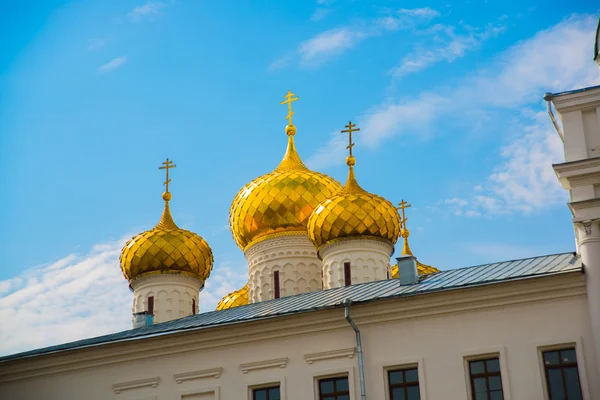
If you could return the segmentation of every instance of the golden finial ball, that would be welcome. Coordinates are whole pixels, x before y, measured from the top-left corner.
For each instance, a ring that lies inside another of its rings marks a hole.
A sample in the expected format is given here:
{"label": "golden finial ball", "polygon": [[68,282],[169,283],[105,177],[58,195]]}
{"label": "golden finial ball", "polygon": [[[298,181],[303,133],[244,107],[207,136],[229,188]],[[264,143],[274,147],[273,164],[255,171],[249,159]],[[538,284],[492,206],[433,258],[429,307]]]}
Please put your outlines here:
{"label": "golden finial ball", "polygon": [[296,127],[293,125],[287,125],[285,129],[285,131],[288,136],[292,136],[296,134]]}
{"label": "golden finial ball", "polygon": [[356,158],[353,156],[349,156],[346,158],[346,162],[348,166],[354,166],[356,163]]}
{"label": "golden finial ball", "polygon": [[164,192],[162,196],[163,200],[166,201],[170,201],[172,197],[172,194],[169,192]]}
{"label": "golden finial ball", "polygon": [[408,230],[406,229],[402,229],[401,234],[401,235],[404,239],[408,238],[410,234]]}

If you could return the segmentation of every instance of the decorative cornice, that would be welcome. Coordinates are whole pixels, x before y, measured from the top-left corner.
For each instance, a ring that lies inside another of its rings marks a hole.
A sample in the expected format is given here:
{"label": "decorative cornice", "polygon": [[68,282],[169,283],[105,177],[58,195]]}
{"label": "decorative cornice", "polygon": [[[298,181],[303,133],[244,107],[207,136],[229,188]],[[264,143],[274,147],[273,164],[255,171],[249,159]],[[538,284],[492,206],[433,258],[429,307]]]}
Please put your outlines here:
{"label": "decorative cornice", "polygon": [[178,384],[182,383],[183,381],[199,379],[206,378],[219,378],[222,372],[222,367],[217,368],[209,369],[198,371],[186,372],[184,373],[174,374],[173,377]]}
{"label": "decorative cornice", "polygon": [[272,368],[277,367],[281,368],[285,368],[289,359],[286,357],[282,358],[261,361],[242,364],[239,365],[243,373],[246,374],[250,371],[261,369]]}
{"label": "decorative cornice", "polygon": [[291,236],[302,236],[308,238],[305,228],[304,230],[285,231],[272,233],[261,236],[250,243],[243,249],[244,253],[260,243],[263,243],[272,239]]}
{"label": "decorative cornice", "polygon": [[[214,327],[193,329],[133,340],[119,341],[75,349],[16,359],[0,363],[0,383],[48,375],[75,370],[150,358],[205,350],[223,346],[232,346],[299,335],[330,331],[347,328],[347,323],[343,317],[343,310],[335,308],[267,319],[261,319],[239,323],[234,326],[226,324]],[[578,270],[570,272],[457,289],[400,298],[383,299],[379,301],[354,305],[354,320],[363,325],[451,314],[542,301],[554,301],[559,299],[586,296],[585,276]]]}
{"label": "decorative cornice", "polygon": [[563,114],[563,113],[572,111],[592,109],[600,106],[600,89],[596,87],[592,87],[587,90],[583,90],[570,92],[559,94],[552,98],[555,107],[559,113]]}
{"label": "decorative cornice", "polygon": [[[377,245],[384,248],[390,252],[389,257],[394,253],[394,245],[390,242],[388,240],[376,237],[368,236],[354,236],[350,237],[339,238],[331,241],[321,246],[318,251],[319,255],[323,257],[336,250],[347,250],[348,245],[356,246],[356,244],[362,243],[372,245],[372,244]],[[356,250],[354,247],[352,250]]]}
{"label": "decorative cornice", "polygon": [[130,281],[130,285],[135,291],[135,288],[145,284],[160,283],[166,279],[174,280],[178,280],[182,282],[188,283],[194,287],[204,287],[204,282],[199,279],[198,276],[190,273],[179,273],[148,273],[141,275]]}
{"label": "decorative cornice", "polygon": [[342,358],[346,357],[350,359],[354,358],[356,347],[342,349],[336,350],[317,353],[307,354],[304,355],[305,360],[308,364],[312,364],[313,362],[318,361],[329,359]]}
{"label": "decorative cornice", "polygon": [[113,390],[117,395],[123,391],[127,390],[140,388],[145,387],[149,387],[156,388],[158,385],[160,380],[159,376],[151,378],[139,380],[113,384]]}
{"label": "decorative cornice", "polygon": [[258,253],[273,251],[273,249],[283,248],[288,249],[292,246],[298,245],[309,248],[313,251],[316,251],[306,234],[291,234],[289,231],[288,234],[281,236],[268,238],[260,242],[245,250],[244,253],[247,259],[251,258]]}

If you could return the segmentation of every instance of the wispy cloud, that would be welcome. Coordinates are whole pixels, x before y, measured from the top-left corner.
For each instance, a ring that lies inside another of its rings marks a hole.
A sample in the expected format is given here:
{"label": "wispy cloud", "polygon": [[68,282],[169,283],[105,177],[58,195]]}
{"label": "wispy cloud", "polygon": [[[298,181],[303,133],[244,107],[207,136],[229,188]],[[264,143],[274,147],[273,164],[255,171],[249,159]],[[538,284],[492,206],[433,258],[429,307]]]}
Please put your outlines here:
{"label": "wispy cloud", "polygon": [[131,20],[135,22],[139,21],[143,19],[152,19],[157,17],[160,13],[160,12],[167,4],[163,2],[157,1],[149,1],[142,5],[136,7],[131,10],[128,15]]}
{"label": "wispy cloud", "polygon": [[104,47],[105,47],[109,40],[109,38],[107,37],[99,37],[97,38],[93,38],[88,41],[88,48],[87,46],[88,51],[93,51],[98,50]]}
{"label": "wispy cloud", "polygon": [[[130,329],[131,325],[131,308],[133,297],[119,267],[119,257],[122,246],[131,235],[126,235],[121,239],[100,244],[93,247],[89,253],[81,255],[71,254],[51,264],[32,268],[11,279],[0,281],[0,319],[11,323],[0,324],[0,355],[12,353]],[[236,263],[220,264],[215,266],[205,288],[200,294],[200,312],[212,311],[223,296],[243,286],[247,281],[246,269]]]}
{"label": "wispy cloud", "polygon": [[331,10],[332,9],[319,7],[313,13],[311,17],[312,22],[313,21],[317,21],[321,20],[331,12]]}
{"label": "wispy cloud", "polygon": [[[420,9],[402,9],[389,13],[382,17],[366,21],[359,22],[351,26],[338,27],[318,34],[300,44],[295,52],[300,58],[300,66],[315,67],[343,53],[368,38],[403,29],[408,29],[438,16],[438,11],[428,8]],[[288,65],[287,61],[292,57],[288,54],[275,61],[270,65],[270,69],[282,68]]]}
{"label": "wispy cloud", "polygon": [[[589,58],[589,48],[597,20],[591,16],[574,15],[553,27],[540,32],[533,37],[517,44],[503,53],[487,67],[471,72],[454,87],[433,92],[423,92],[416,97],[389,100],[366,111],[357,120],[362,129],[357,135],[356,141],[368,147],[376,147],[394,136],[416,132],[422,135],[435,135],[435,128],[443,120],[446,125],[470,129],[479,122],[476,116],[481,115],[487,118],[496,111],[516,115],[517,121],[509,132],[517,132],[519,128],[523,134],[516,137],[501,150],[502,161],[490,174],[489,178],[466,198],[471,208],[458,208],[460,215],[475,216],[479,214],[507,212],[526,212],[562,201],[565,195],[559,192],[550,166],[551,160],[560,161],[559,143],[551,130],[537,115],[523,116],[519,114],[526,105],[538,107],[543,93],[587,86],[600,82],[600,72]],[[343,144],[332,139],[313,155],[311,167],[320,168],[343,161],[343,157],[322,157],[323,154],[343,154]],[[507,131],[511,123],[498,119],[497,124],[502,124]],[[455,115],[461,115],[459,122]]]}
{"label": "wispy cloud", "polygon": [[496,36],[503,32],[505,28],[502,25],[490,24],[482,29],[470,27],[460,27],[466,32],[462,33],[457,33],[457,28],[452,26],[437,25],[428,30],[434,37],[426,36],[431,43],[419,45],[419,48],[404,57],[398,65],[389,72],[397,78],[425,69],[434,64],[441,62],[452,62],[464,56],[469,52],[478,49],[483,41]]}
{"label": "wispy cloud", "polygon": [[121,56],[116,58],[115,58],[108,62],[98,67],[98,71],[102,73],[109,72],[117,69],[126,63],[127,60],[125,56]]}

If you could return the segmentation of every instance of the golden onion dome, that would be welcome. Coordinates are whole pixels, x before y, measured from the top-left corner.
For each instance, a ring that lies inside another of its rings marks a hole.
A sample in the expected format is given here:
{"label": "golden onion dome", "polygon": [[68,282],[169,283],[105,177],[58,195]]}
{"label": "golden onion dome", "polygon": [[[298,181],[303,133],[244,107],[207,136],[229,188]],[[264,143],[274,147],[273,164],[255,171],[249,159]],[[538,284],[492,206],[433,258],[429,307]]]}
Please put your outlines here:
{"label": "golden onion dome", "polygon": [[348,178],[345,186],[340,192],[320,204],[310,216],[307,227],[310,240],[318,249],[328,243],[338,239],[353,237],[368,237],[387,240],[393,244],[397,241],[400,231],[400,219],[396,209],[393,204],[384,198],[368,192],[361,188],[356,180],[354,172],[355,159],[351,154],[347,159],[349,170]]}
{"label": "golden onion dome", "polygon": [[247,283],[244,287],[225,296],[218,304],[216,310],[218,311],[236,307],[245,305],[249,304],[248,285]]}
{"label": "golden onion dome", "polygon": [[152,274],[181,274],[195,277],[204,282],[209,276],[212,269],[214,259],[211,248],[203,238],[193,232],[179,228],[174,222],[170,212],[169,203],[172,194],[168,190],[162,195],[165,202],[163,214],[158,224],[152,229],[141,233],[135,236],[126,243],[122,250],[120,258],[120,265],[124,276],[130,282],[136,278]]}
{"label": "golden onion dome", "polygon": [[233,201],[230,209],[229,222],[234,239],[241,249],[245,250],[257,242],[280,235],[305,233],[308,219],[313,210],[322,202],[336,193],[341,189],[340,183],[327,175],[308,169],[301,160],[295,148],[294,137],[297,129],[290,123],[286,128],[288,143],[286,152],[281,162],[273,172],[266,174],[255,179],[246,185],[238,192]]}

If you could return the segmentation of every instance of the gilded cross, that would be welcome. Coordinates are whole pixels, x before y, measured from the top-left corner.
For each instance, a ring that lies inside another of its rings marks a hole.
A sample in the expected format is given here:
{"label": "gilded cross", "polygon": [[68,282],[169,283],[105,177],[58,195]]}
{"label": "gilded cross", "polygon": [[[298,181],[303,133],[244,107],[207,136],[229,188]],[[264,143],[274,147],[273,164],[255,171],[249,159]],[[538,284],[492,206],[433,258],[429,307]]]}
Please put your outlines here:
{"label": "gilded cross", "polygon": [[166,180],[164,183],[166,187],[166,192],[169,192],[168,186],[171,181],[169,178],[169,169],[174,168],[177,166],[172,161],[167,158],[165,162],[163,162],[161,167],[158,168],[161,169],[165,169],[166,171]]}
{"label": "gilded cross", "polygon": [[406,223],[407,219],[405,215],[405,209],[411,207],[411,205],[403,199],[399,204],[398,202],[398,207],[396,207],[397,210],[401,210],[402,215],[401,219],[401,223],[403,227],[403,229],[406,229]]}
{"label": "gilded cross", "polygon": [[285,119],[288,119],[288,125],[290,126],[294,125],[292,123],[292,118],[294,114],[292,110],[292,102],[299,100],[299,98],[293,96],[297,96],[290,91],[292,90],[288,90],[288,92],[286,96],[284,96],[286,100],[283,101],[279,103],[282,104],[287,104],[288,108],[288,114]]}
{"label": "gilded cross", "polygon": [[347,129],[340,131],[343,133],[348,133],[349,135],[349,145],[345,148],[349,149],[349,153],[351,157],[352,155],[352,149],[355,144],[352,141],[352,133],[358,131],[360,131],[360,128],[355,128],[357,124],[354,124],[350,121],[348,125],[345,126]]}

